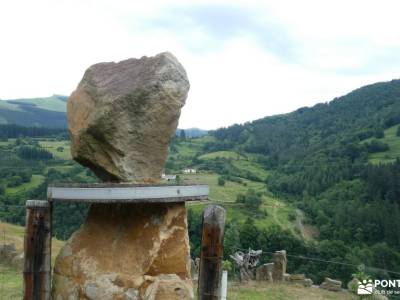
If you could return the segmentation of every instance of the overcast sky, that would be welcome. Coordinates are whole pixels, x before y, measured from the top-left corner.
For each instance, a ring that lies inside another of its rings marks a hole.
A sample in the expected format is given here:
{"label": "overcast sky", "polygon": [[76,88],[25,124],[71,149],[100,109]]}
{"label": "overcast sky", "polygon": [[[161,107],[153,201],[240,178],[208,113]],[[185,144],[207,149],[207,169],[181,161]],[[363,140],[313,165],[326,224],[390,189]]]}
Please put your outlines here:
{"label": "overcast sky", "polygon": [[269,115],[289,112],[301,107],[329,101],[358,87],[378,81],[385,81],[400,77],[400,1],[337,0],[333,1],[308,0],[250,1],[149,1],[116,0],[104,1],[67,0],[31,1],[5,0],[0,2],[0,99],[8,99],[26,97],[48,96],[54,93],[68,95],[76,88],[86,68],[95,63],[105,61],[117,61],[132,57],[150,56],[165,51],[171,51],[181,62],[187,71],[192,86],[180,120],[179,128],[198,127],[208,129],[249,121]]}

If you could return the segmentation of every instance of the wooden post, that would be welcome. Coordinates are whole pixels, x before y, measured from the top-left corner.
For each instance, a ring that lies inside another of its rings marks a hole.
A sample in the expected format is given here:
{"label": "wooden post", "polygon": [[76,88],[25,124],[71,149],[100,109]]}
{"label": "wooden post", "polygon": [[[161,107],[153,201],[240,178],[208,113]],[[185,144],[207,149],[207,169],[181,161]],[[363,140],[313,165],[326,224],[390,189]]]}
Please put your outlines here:
{"label": "wooden post", "polygon": [[49,201],[29,200],[26,203],[26,224],[24,244],[24,300],[50,300],[51,286],[51,205]]}
{"label": "wooden post", "polygon": [[219,299],[220,293],[220,287],[222,267],[224,230],[225,222],[225,211],[222,207],[215,205],[210,205],[205,208],[203,215],[202,235],[200,259],[199,276],[198,299],[201,300],[215,300]]}

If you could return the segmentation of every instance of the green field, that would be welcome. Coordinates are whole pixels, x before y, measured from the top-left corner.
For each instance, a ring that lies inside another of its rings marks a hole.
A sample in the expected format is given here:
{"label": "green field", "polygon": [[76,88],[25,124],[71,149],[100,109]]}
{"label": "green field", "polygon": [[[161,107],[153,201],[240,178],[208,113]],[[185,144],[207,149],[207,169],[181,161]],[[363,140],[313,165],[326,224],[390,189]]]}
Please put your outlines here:
{"label": "green field", "polygon": [[[5,242],[6,244],[13,243],[18,251],[18,252],[22,252],[23,250],[23,241],[25,232],[25,228],[21,226],[11,224],[2,222],[0,222],[1,243]],[[54,238],[52,240],[52,253],[57,254],[61,248],[63,246],[64,242]],[[54,261],[55,257],[53,257]]]}
{"label": "green field", "polygon": [[[235,182],[227,180],[223,186],[218,185],[218,179],[220,175],[213,173],[200,173],[202,174],[185,175],[181,175],[185,183],[199,183],[208,184],[210,188],[210,193],[209,198],[212,202],[220,204],[227,210],[227,218],[228,222],[234,220],[240,222],[244,222],[247,217],[253,218],[257,226],[261,228],[267,228],[274,224],[279,225],[283,228],[291,230],[293,234],[299,236],[298,230],[295,230],[296,224],[289,221],[289,214],[295,214],[295,209],[285,202],[275,197],[269,192],[266,184],[262,182],[247,180],[249,179],[241,178],[242,183]],[[199,156],[199,160],[207,160],[224,159],[229,160],[230,164],[243,172],[243,170],[260,179],[265,180],[269,172],[256,162],[256,156],[245,154],[241,154],[231,151],[218,151],[209,153]],[[249,188],[262,193],[262,204],[259,210],[259,216],[255,216],[254,212],[250,211],[242,204],[235,203],[238,193],[245,194]],[[266,215],[261,215],[265,213],[266,211]]]}
{"label": "green field", "polygon": [[232,165],[237,168],[241,170],[245,170],[250,173],[254,176],[262,180],[266,179],[269,173],[261,166],[256,162],[256,157],[251,155],[245,154],[241,154],[236,152],[230,151],[218,151],[209,153],[199,156],[199,160],[213,160],[217,159],[222,158],[229,160]]}
{"label": "green field", "polygon": [[8,102],[3,100],[0,100],[0,109],[5,109],[15,111],[22,111],[22,110],[18,105],[11,103]]}
{"label": "green field", "polygon": [[[398,126],[398,125],[391,127],[384,131],[384,138],[383,138],[378,141],[385,143],[389,146],[389,150],[384,152],[374,153],[369,155],[369,161],[372,163],[376,164],[383,163],[387,163],[395,161],[397,157],[400,157],[400,138],[396,134]],[[369,139],[364,142],[370,141],[372,139]]]}
{"label": "green field", "polygon": [[244,159],[246,158],[242,155],[238,153],[230,151],[216,151],[218,152],[213,152],[205,154],[199,157],[199,159],[211,159],[222,158],[238,160],[240,159]]}
{"label": "green field", "polygon": [[[22,272],[15,267],[11,266],[5,262],[0,262],[0,300],[4,300],[8,299],[13,300],[22,299],[22,289],[23,291],[22,282]],[[15,245],[18,252],[22,252],[23,250],[24,231],[25,231],[24,227],[19,226],[0,222],[0,228],[1,240],[0,244],[4,243],[8,244],[12,243]],[[64,243],[65,242],[53,238],[52,243],[52,253],[55,253],[52,257],[53,265],[57,254],[60,250]]]}
{"label": "green field", "polygon": [[261,178],[259,179],[264,180],[268,177],[268,172],[258,164],[250,160],[240,159],[241,160],[236,160],[232,161],[233,166],[234,166],[240,169],[245,170],[249,172],[256,177]]}
{"label": "green field", "polygon": [[[71,158],[70,150],[70,146],[68,141],[64,141],[44,140],[40,140],[39,143],[41,147],[49,151],[53,154],[55,158],[66,160],[70,160]],[[57,149],[61,147],[64,150],[60,151]]]}
{"label": "green field", "polygon": [[[227,211],[227,222],[235,221],[238,222],[244,222],[247,217],[253,218],[255,220],[255,224],[261,228],[267,228],[274,224],[280,225],[282,228],[291,230],[294,234],[299,235],[295,229],[296,225],[288,220],[288,214],[295,211],[295,209],[284,202],[276,198],[269,193],[264,183],[256,182],[242,179],[246,185],[230,181],[226,181],[225,186],[218,186],[218,179],[219,175],[215,174],[204,174],[180,175],[184,183],[205,184],[209,185],[210,189],[209,201],[222,205]],[[237,194],[241,193],[245,194],[248,188],[251,188],[259,192],[263,192],[262,201],[259,211],[263,212],[265,210],[268,215],[255,218],[254,213],[245,208],[242,204],[235,203]],[[194,209],[201,209],[206,204],[190,204],[188,205]]]}
{"label": "green field", "polygon": [[14,138],[10,138],[6,141],[0,141],[0,146],[6,146],[15,142],[16,139]]}
{"label": "green field", "polygon": [[205,143],[215,140],[212,136],[204,136],[199,138],[191,139],[189,141],[183,142],[178,143],[177,146],[178,153],[175,155],[171,155],[176,156],[187,158],[192,158],[197,154],[202,151],[202,149]]}
{"label": "green field", "polygon": [[13,267],[0,263],[0,299],[9,300],[19,300],[23,298],[23,289],[22,272]]}
{"label": "green field", "polygon": [[8,187],[6,190],[7,194],[12,195],[14,195],[20,193],[24,193],[35,188],[44,182],[45,178],[43,175],[32,175],[32,178],[30,182],[24,183],[23,184],[16,187]]}

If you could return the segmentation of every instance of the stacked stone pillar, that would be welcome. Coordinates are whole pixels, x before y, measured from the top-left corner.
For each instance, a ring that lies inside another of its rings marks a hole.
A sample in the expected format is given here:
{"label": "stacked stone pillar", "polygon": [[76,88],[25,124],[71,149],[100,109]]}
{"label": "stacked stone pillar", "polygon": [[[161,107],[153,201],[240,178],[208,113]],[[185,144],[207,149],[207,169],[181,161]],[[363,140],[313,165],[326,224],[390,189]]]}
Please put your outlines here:
{"label": "stacked stone pillar", "polygon": [[[89,168],[104,182],[146,184],[158,184],[167,157],[169,141],[176,131],[181,109],[187,97],[189,85],[185,70],[171,53],[162,53],[156,56],[93,65],[87,70],[77,88],[69,98],[67,107],[72,156],[76,161]],[[190,254],[185,206],[184,202],[168,203],[154,201],[140,204],[126,203],[122,204],[108,203],[92,205],[86,220],[79,230],[73,234],[58,255],[54,269],[52,297],[58,300],[85,299],[129,300],[140,299],[192,299],[193,293],[190,272]]]}

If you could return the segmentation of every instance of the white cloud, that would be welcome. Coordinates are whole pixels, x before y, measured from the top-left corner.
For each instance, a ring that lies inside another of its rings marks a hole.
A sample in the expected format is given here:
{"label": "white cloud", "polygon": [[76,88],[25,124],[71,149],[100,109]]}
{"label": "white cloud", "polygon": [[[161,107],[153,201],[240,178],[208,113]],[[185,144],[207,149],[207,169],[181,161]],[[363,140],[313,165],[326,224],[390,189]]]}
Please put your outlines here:
{"label": "white cloud", "polygon": [[54,93],[69,94],[76,86],[88,66],[99,61],[116,61],[128,58],[154,54],[168,50],[175,54],[187,70],[191,84],[189,98],[181,116],[180,127],[214,128],[278,113],[285,113],[300,107],[328,100],[366,84],[398,77],[400,41],[400,20],[397,16],[400,6],[399,1],[310,1],[208,1],[130,1],[126,0],[92,1],[17,0],[0,2],[0,97],[4,99],[10,98],[44,96]]}

